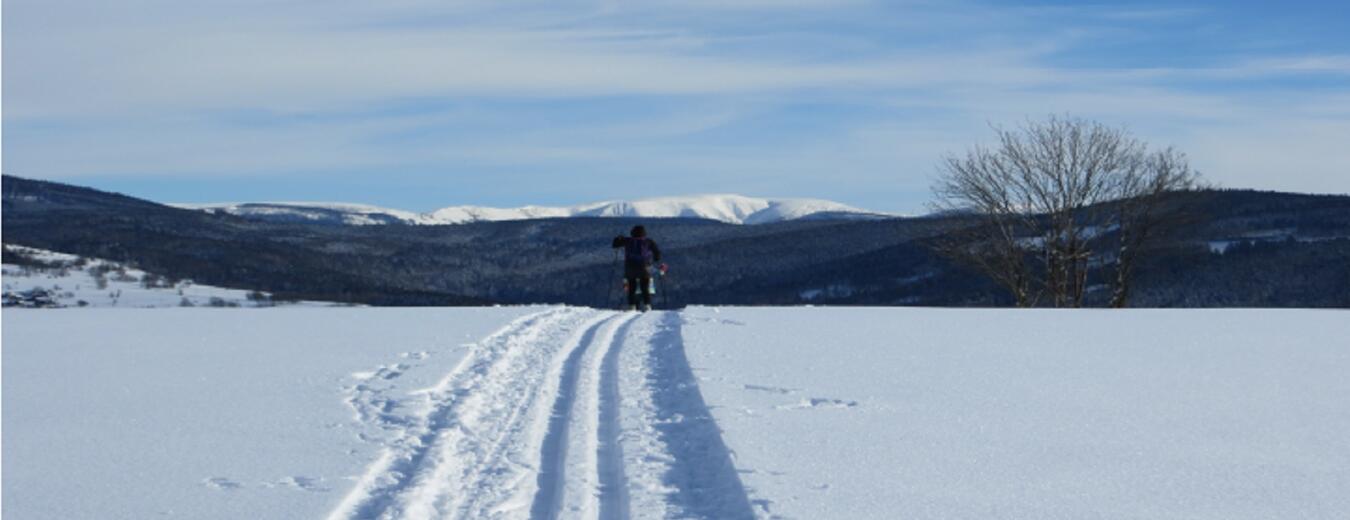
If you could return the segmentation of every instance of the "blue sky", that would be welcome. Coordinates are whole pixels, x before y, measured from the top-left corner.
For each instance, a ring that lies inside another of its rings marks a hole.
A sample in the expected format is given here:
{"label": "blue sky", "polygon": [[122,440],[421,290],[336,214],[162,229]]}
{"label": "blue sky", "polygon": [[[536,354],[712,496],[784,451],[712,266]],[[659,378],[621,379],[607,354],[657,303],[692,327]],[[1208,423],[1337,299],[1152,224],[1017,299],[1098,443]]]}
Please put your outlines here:
{"label": "blue sky", "polygon": [[1343,2],[934,2],[875,2],[840,0],[633,2],[508,2],[248,0],[6,0],[4,6],[3,170],[9,174],[89,185],[161,201],[303,200],[361,202],[414,210],[454,205],[564,205],[608,199],[703,193],[825,198],[883,211],[922,212],[939,158],[990,138],[990,126],[1067,113],[1127,127],[1150,144],[1178,146],[1209,179],[1227,187],[1350,193],[1350,7]]}

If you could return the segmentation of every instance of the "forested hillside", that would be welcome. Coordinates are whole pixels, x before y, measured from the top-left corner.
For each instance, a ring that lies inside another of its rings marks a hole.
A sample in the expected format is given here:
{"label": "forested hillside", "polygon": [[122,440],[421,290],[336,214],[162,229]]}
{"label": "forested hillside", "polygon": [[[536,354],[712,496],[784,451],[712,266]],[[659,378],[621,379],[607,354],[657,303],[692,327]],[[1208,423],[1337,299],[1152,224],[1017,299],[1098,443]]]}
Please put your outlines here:
{"label": "forested hillside", "polygon": [[[282,298],[356,302],[383,305],[446,305],[552,302],[599,306],[616,304],[618,282],[610,239],[640,221],[622,218],[565,218],[427,226],[337,226],[263,221],[187,210],[85,188],[6,176],[3,180],[4,242],[123,262],[146,271],[223,287],[268,291]],[[859,220],[818,219],[748,226],[685,218],[641,220],[660,244],[672,271],[658,300],[672,306],[699,304],[1007,305],[1009,297],[985,278],[934,254],[926,243],[953,222],[954,217]],[[1190,205],[1202,218],[1160,248],[1141,268],[1133,306],[1303,306],[1350,307],[1350,197],[1218,190],[1175,202]]]}

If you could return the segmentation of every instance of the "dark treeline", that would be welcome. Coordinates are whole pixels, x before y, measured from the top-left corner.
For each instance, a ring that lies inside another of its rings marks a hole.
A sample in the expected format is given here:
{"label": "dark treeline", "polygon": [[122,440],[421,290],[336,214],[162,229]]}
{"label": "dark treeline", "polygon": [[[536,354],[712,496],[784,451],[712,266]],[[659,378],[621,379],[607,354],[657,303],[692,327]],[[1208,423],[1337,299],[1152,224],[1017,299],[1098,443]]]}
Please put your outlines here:
{"label": "dark treeline", "polygon": [[[147,272],[219,286],[273,292],[278,298],[324,300],[389,305],[474,305],[488,303],[559,303],[607,306],[606,295],[619,296],[610,239],[640,221],[620,218],[568,218],[430,226],[399,225],[347,226],[262,221],[181,209],[85,188],[6,176],[3,180],[4,242],[128,263]],[[642,219],[673,268],[661,295],[671,304],[796,304],[990,306],[1010,305],[1010,296],[990,281],[935,254],[927,242],[940,236],[950,218],[840,220],[823,218],[746,227],[696,219]],[[1159,247],[1141,267],[1132,306],[1295,306],[1350,307],[1350,197],[1211,190],[1174,203],[1189,204],[1206,218]]]}

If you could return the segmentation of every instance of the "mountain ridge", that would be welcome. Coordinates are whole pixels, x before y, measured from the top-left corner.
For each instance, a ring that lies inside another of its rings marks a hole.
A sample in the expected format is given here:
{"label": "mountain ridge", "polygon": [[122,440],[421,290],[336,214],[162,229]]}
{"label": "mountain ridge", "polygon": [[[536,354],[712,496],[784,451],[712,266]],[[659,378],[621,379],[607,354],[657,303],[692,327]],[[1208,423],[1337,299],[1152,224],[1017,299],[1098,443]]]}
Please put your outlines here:
{"label": "mountain ridge", "polygon": [[734,224],[752,225],[788,221],[814,217],[837,219],[869,219],[892,218],[898,215],[866,210],[827,200],[803,198],[760,198],[731,194],[702,194],[692,195],[605,201],[568,206],[542,206],[532,205],[510,208],[469,205],[450,206],[422,213],[364,204],[331,202],[296,202],[286,201],[266,202],[169,204],[174,207],[260,219],[350,225],[382,225],[386,224],[439,225],[546,218],[593,217],[660,218],[699,218]]}

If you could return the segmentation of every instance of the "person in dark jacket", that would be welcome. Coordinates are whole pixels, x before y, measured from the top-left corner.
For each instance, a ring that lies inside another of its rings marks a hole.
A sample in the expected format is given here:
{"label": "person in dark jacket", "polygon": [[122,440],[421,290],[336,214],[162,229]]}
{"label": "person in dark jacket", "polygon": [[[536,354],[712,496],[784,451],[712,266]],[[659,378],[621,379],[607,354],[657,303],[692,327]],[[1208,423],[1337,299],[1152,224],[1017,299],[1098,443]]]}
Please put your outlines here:
{"label": "person in dark jacket", "polygon": [[[626,281],[629,310],[636,310],[638,305],[638,291],[641,290],[643,311],[651,310],[651,265],[661,262],[661,253],[656,243],[646,236],[645,228],[639,225],[633,227],[628,237],[619,234],[613,241],[612,248],[625,248],[624,274]],[[661,268],[663,273],[665,268],[663,263]]]}

